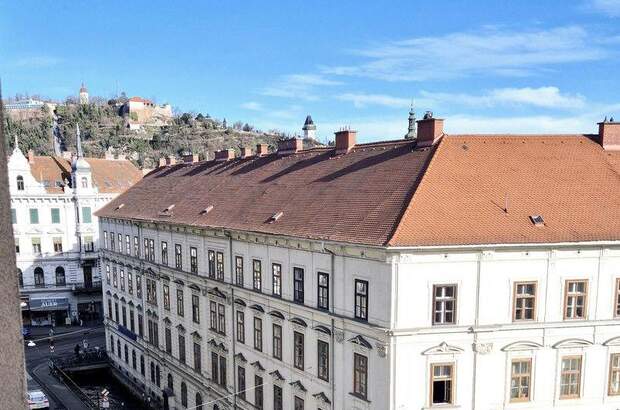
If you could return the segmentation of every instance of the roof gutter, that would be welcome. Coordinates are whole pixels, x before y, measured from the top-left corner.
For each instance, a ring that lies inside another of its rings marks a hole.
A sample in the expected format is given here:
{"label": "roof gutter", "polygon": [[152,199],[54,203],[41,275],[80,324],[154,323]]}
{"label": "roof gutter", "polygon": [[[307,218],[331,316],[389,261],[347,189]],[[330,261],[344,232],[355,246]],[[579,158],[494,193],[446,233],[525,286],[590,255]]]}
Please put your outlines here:
{"label": "roof gutter", "polygon": [[620,240],[607,240],[605,241],[589,241],[567,242],[526,243],[509,243],[460,245],[434,245],[426,246],[422,245],[416,246],[386,246],[385,249],[389,251],[418,251],[422,252],[427,251],[464,250],[476,250],[495,249],[500,248],[504,249],[509,248],[519,249],[532,248],[567,247],[590,247],[613,246],[620,246]]}

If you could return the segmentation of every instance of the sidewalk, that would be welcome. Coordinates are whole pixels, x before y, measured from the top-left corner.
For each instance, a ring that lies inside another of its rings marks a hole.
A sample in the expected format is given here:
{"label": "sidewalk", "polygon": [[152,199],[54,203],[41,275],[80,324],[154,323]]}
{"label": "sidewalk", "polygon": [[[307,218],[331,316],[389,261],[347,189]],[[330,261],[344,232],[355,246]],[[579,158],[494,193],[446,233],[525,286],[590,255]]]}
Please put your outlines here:
{"label": "sidewalk", "polygon": [[89,410],[89,407],[84,404],[73,391],[66,386],[58,379],[49,373],[49,368],[47,363],[43,363],[33,369],[32,374],[33,377],[41,386],[56,402],[61,403],[65,409],[76,410]]}
{"label": "sidewalk", "polygon": [[34,338],[45,337],[49,336],[50,329],[53,329],[55,336],[67,333],[83,331],[91,331],[97,329],[103,328],[103,324],[97,323],[93,323],[92,326],[87,326],[85,325],[81,327],[78,325],[60,326],[56,326],[52,328],[51,326],[33,326],[29,327],[30,333],[29,338]]}

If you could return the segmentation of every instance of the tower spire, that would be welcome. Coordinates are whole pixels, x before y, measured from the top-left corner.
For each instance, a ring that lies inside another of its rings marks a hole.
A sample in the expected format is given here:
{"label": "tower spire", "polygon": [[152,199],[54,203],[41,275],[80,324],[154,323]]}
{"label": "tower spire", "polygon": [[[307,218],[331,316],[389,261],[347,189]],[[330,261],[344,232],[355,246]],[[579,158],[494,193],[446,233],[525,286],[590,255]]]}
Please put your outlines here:
{"label": "tower spire", "polygon": [[78,158],[82,158],[83,156],[83,152],[81,142],[81,138],[80,133],[79,122],[76,126],[76,142],[77,156]]}
{"label": "tower spire", "polygon": [[416,119],[415,115],[414,106],[414,102],[412,98],[409,114],[408,121],[408,131],[406,135],[405,136],[406,139],[410,139],[415,140],[417,137]]}

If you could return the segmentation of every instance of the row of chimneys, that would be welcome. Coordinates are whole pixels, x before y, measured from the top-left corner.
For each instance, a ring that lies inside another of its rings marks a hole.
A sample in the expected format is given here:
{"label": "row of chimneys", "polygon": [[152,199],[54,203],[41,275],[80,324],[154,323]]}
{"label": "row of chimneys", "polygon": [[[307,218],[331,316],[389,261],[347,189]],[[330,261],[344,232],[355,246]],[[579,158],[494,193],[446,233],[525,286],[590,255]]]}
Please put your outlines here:
{"label": "row of chimneys", "polygon": [[[437,143],[444,134],[443,129],[443,119],[434,118],[432,112],[428,111],[421,120],[417,120],[417,147],[428,147]],[[599,142],[605,150],[620,150],[620,122],[606,119],[599,123],[599,132],[598,136]],[[346,154],[356,146],[356,131],[348,129],[343,129],[335,132],[335,146],[336,154]],[[303,149],[302,138],[292,138],[279,141],[277,155],[286,155],[299,152]],[[235,158],[235,153],[233,149],[228,149],[215,152],[215,161],[227,161]],[[268,154],[268,144],[257,144],[256,156],[261,157]],[[198,162],[198,154],[183,155],[183,162],[189,163]],[[175,164],[174,157],[160,158],[160,166]],[[247,158],[252,156],[251,148],[245,147],[241,149],[241,158]]]}

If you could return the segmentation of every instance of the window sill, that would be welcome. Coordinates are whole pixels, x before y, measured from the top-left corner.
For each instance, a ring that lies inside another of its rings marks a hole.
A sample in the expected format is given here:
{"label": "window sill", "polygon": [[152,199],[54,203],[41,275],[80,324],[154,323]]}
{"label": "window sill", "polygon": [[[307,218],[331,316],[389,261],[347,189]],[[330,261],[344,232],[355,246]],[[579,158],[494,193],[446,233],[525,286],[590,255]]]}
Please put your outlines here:
{"label": "window sill", "polygon": [[361,400],[366,403],[370,404],[372,402],[367,399],[367,398],[362,396],[358,394],[353,392],[349,392],[349,395],[357,399]]}

